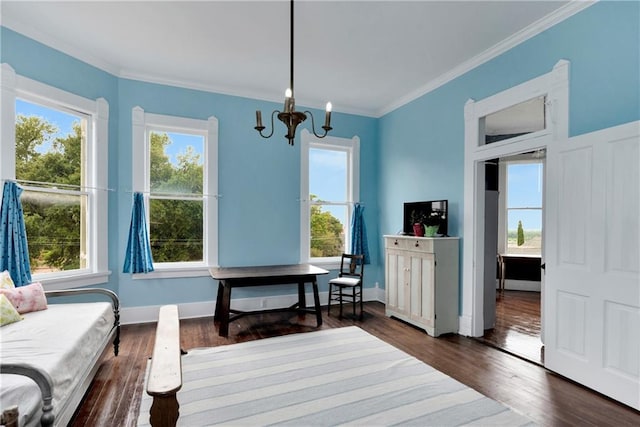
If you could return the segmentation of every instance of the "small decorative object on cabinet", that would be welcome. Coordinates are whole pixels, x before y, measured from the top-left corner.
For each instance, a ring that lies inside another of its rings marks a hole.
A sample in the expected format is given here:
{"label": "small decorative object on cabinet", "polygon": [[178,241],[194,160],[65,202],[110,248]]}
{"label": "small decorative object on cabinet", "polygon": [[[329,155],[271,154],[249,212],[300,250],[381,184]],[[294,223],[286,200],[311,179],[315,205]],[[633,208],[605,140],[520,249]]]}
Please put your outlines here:
{"label": "small decorative object on cabinet", "polygon": [[445,333],[458,332],[459,242],[459,238],[447,237],[428,238],[387,235],[385,239],[385,264],[386,314],[408,322],[423,329],[431,336],[438,336]]}

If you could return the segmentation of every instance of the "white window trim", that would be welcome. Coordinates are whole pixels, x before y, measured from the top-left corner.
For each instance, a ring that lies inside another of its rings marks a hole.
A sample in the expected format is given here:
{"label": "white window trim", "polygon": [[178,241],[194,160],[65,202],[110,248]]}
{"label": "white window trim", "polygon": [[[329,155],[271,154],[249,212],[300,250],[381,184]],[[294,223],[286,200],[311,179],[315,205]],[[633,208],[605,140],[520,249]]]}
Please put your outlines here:
{"label": "white window trim", "polygon": [[[498,252],[502,254],[507,254],[508,229],[507,221],[508,219],[508,181],[507,170],[509,165],[518,164],[542,164],[544,169],[545,163],[543,159],[531,159],[529,155],[527,158],[520,159],[514,158],[510,160],[500,161],[499,168],[499,188],[498,241]],[[543,211],[542,205],[539,210]],[[519,208],[510,208],[514,210]]]}
{"label": "white window trim", "polygon": [[[329,268],[339,268],[340,257],[310,258],[310,210],[311,202],[309,198],[309,153],[311,148],[330,148],[347,151],[350,161],[347,167],[347,179],[351,185],[348,185],[348,208],[347,221],[351,220],[354,204],[359,202],[360,187],[359,183],[360,173],[360,140],[358,136],[351,138],[327,137],[320,139],[311,134],[306,128],[301,131],[301,176],[300,209],[300,262],[313,264]],[[345,235],[345,243],[348,251],[350,236]],[[350,224],[345,224],[349,230]]]}
{"label": "white window trim", "polygon": [[[55,104],[91,115],[93,120],[92,127],[94,144],[88,144],[87,157],[91,165],[92,173],[87,176],[87,186],[95,202],[95,207],[89,211],[89,229],[92,230],[90,239],[91,263],[88,269],[33,275],[33,280],[41,282],[47,290],[64,289],[106,283],[111,273],[108,269],[108,226],[108,184],[108,134],[109,104],[103,97],[93,100],[82,97],[16,74],[12,67],[5,63],[0,66],[0,119],[2,123],[15,123],[15,103],[17,97],[35,101],[39,99],[45,104]],[[0,147],[0,177],[2,181],[15,179],[15,126],[2,126],[0,137],[3,141]]]}
{"label": "white window trim", "polygon": [[133,192],[140,192],[144,194],[146,216],[149,224],[149,200],[150,184],[146,178],[150,168],[148,152],[149,152],[147,132],[150,127],[157,129],[165,129],[170,132],[179,132],[183,130],[187,132],[200,132],[207,135],[207,142],[204,147],[204,155],[207,166],[203,176],[203,201],[205,208],[203,234],[206,243],[203,249],[203,262],[154,263],[154,272],[133,275],[133,279],[147,279],[208,276],[210,267],[218,266],[218,121],[216,117],[212,116],[204,120],[149,113],[145,113],[141,107],[137,106],[132,109],[132,186]]}

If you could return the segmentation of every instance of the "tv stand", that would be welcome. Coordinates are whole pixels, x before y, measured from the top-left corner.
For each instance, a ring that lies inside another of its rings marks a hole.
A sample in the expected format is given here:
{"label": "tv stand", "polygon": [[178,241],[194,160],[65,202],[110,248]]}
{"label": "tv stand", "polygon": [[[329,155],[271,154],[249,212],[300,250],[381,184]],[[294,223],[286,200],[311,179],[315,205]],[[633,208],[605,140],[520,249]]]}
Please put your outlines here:
{"label": "tv stand", "polygon": [[445,333],[458,333],[459,243],[459,238],[449,237],[423,237],[392,235],[385,235],[385,278],[386,300],[385,314],[405,321],[423,329],[430,335],[436,337]]}

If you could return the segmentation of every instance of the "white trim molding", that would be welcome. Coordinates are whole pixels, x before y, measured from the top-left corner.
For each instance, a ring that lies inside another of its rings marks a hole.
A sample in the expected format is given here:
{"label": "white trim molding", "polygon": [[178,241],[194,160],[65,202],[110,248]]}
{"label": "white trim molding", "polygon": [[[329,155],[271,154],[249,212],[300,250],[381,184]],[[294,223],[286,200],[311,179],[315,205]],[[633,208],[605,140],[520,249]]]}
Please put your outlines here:
{"label": "white trim molding", "polygon": [[[311,148],[341,151],[347,153],[347,200],[338,202],[344,202],[348,205],[347,214],[347,221],[350,221],[354,204],[359,202],[360,184],[360,138],[356,136],[349,138],[331,137],[317,138],[306,129],[301,131],[300,190],[300,262],[312,262],[325,268],[339,268],[340,257],[324,258],[310,258],[310,209],[311,205],[309,183],[309,154]],[[349,250],[349,233],[345,233],[345,250]],[[344,225],[349,229],[349,223]]]}
{"label": "white trim molding", "polygon": [[589,7],[596,3],[599,0],[573,0],[557,10],[500,42],[476,56],[466,61],[442,75],[432,80],[420,88],[402,97],[376,113],[375,117],[381,117],[406,104],[428,93],[433,91],[470,71],[517,46]]}
{"label": "white trim molding", "polygon": [[[567,60],[560,60],[550,72],[480,101],[468,100],[464,108],[465,126],[464,192],[464,210],[463,227],[464,231],[463,248],[462,312],[459,321],[459,334],[467,336],[482,336],[484,332],[483,306],[484,272],[484,190],[485,180],[484,161],[546,148],[568,138],[569,64]],[[539,96],[545,96],[549,107],[545,109],[547,127],[543,130],[525,135],[485,145],[480,140],[480,119],[487,115]]]}
{"label": "white trim molding", "polygon": [[3,125],[0,130],[0,180],[15,180],[15,147],[16,97],[22,97],[29,101],[36,102],[56,108],[64,108],[86,114],[90,119],[89,130],[91,143],[87,144],[87,159],[88,169],[86,191],[90,196],[91,204],[88,210],[88,226],[90,231],[88,245],[90,256],[89,266],[85,269],[37,274],[33,276],[33,280],[42,282],[46,289],[62,289],[106,283],[111,273],[108,269],[108,205],[109,103],[103,98],[92,100],[16,74],[12,67],[3,62],[0,67],[0,116]]}
{"label": "white trim molding", "polygon": [[149,224],[149,200],[150,184],[148,179],[150,167],[149,144],[148,133],[150,129],[177,132],[197,133],[206,137],[206,143],[203,148],[205,164],[203,179],[203,203],[205,214],[203,228],[203,234],[205,243],[202,262],[164,263],[154,263],[155,272],[133,275],[133,279],[147,279],[208,276],[208,268],[218,266],[218,119],[212,116],[205,120],[157,114],[147,113],[141,107],[137,106],[132,109],[132,186],[133,192],[140,192],[144,194],[147,222]]}
{"label": "white trim molding", "polygon": [[[286,294],[282,295],[242,298],[234,298],[233,301],[234,308],[243,311],[255,311],[273,308],[288,307],[298,302],[298,294]],[[153,306],[124,307],[120,308],[121,324],[133,324],[157,322],[160,305]],[[178,304],[179,315],[180,319],[207,317],[212,316],[215,311],[216,301],[204,301],[198,302]],[[363,292],[364,302],[373,301],[384,302],[384,289],[376,288],[364,288]],[[326,311],[326,306],[328,299],[328,292],[320,292],[319,297],[322,309]],[[313,301],[313,293],[306,293],[306,301]],[[350,312],[346,306],[347,314]]]}

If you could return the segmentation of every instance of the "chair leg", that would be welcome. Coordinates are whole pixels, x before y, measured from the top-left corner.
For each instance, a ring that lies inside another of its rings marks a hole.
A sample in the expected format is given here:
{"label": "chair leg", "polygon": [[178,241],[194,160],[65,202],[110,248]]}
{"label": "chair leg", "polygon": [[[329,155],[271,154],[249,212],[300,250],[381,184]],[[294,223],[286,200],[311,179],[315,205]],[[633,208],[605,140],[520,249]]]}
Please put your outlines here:
{"label": "chair leg", "polygon": [[338,287],[339,291],[339,318],[342,319],[343,313],[343,289],[342,287]]}
{"label": "chair leg", "polygon": [[360,286],[360,320],[364,319],[363,318],[363,288],[364,287]]}
{"label": "chair leg", "polygon": [[327,315],[330,316],[330,312],[332,296],[332,285],[330,282],[329,286],[329,290],[328,303]]}
{"label": "chair leg", "polygon": [[356,312],[356,286],[353,286],[352,289],[352,301],[353,315],[355,318]]}

